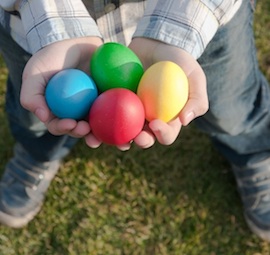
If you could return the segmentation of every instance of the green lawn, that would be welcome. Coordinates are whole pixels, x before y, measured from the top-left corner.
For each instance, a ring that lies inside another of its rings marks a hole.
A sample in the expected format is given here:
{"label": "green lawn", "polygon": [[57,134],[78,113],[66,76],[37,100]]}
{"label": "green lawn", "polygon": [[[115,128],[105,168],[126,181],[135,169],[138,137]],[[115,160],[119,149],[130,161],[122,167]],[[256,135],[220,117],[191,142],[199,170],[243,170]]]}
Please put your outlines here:
{"label": "green lawn", "polygon": [[[65,161],[61,170],[51,185],[42,211],[27,227],[17,230],[10,229],[2,226],[0,230],[0,255],[192,255],[270,255],[270,245],[260,240],[249,231],[243,218],[241,204],[232,174],[227,163],[215,150],[206,136],[191,126],[183,129],[179,139],[171,146],[166,147],[156,144],[152,149],[144,150],[133,147],[129,152],[121,152],[112,147],[103,145],[99,149],[91,150],[81,141]],[[262,69],[270,81],[270,0],[263,0],[258,3],[256,14],[256,38],[259,51],[258,55]],[[12,154],[13,141],[8,130],[4,109],[5,81],[7,72],[2,62],[0,66],[0,130],[2,139],[0,139],[0,165],[2,169]]]}

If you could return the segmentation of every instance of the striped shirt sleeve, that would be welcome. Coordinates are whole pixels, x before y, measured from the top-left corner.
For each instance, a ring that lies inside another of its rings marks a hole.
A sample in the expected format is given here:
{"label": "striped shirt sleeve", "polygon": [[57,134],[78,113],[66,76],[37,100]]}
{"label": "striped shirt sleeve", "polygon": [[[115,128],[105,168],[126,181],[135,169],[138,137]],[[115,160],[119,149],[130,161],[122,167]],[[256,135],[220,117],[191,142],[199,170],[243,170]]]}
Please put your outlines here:
{"label": "striped shirt sleeve", "polygon": [[146,7],[145,13],[138,23],[138,25],[133,37],[145,37],[159,40],[174,46],[184,49],[197,59],[200,57],[204,50],[215,34],[218,28],[227,22],[235,13],[238,9],[241,3],[241,0],[218,0],[214,1],[206,0],[185,0],[181,1],[177,0],[149,0]]}
{"label": "striped shirt sleeve", "polygon": [[16,0],[1,0],[0,2],[0,6],[7,11],[14,11],[16,2]]}
{"label": "striped shirt sleeve", "polygon": [[18,7],[27,41],[30,53],[34,53],[45,46],[55,42],[67,39],[88,36],[96,36],[101,37],[100,33],[94,20],[90,15],[82,1],[78,0],[37,0],[22,0]]}

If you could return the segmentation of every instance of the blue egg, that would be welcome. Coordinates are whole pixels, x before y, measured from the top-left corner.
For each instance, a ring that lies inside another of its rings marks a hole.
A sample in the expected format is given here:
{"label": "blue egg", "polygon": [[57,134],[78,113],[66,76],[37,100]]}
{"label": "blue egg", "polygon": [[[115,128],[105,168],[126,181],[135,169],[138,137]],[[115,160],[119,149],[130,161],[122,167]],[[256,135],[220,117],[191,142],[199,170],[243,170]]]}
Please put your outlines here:
{"label": "blue egg", "polygon": [[82,118],[86,117],[92,104],[98,95],[98,91],[96,86],[92,78],[82,71],[77,69],[67,69],[59,72],[52,77],[49,81],[46,88],[45,93],[45,98],[48,106],[51,111],[55,115],[59,118],[69,118],[77,120],[84,119]]}

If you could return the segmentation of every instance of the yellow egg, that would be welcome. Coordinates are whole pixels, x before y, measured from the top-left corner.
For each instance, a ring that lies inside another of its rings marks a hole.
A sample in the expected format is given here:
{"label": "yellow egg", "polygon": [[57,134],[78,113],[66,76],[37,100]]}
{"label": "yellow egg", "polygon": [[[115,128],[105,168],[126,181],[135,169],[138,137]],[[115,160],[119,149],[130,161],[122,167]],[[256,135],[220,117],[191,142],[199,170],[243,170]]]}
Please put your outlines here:
{"label": "yellow egg", "polygon": [[138,86],[137,94],[141,100],[144,106],[145,110],[146,119],[149,121],[156,119],[159,119],[165,122],[169,122],[178,116],[180,112],[185,105],[188,99],[188,80],[183,70],[176,64],[172,62],[168,61],[162,61],[156,63],[148,68],[143,75]]}

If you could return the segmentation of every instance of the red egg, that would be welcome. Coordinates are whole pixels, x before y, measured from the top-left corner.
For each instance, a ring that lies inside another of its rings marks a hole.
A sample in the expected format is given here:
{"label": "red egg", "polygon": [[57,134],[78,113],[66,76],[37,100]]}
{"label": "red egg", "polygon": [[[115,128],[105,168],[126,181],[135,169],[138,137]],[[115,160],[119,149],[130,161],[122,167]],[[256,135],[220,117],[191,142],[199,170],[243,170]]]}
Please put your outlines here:
{"label": "red egg", "polygon": [[115,88],[106,91],[99,95],[97,99],[94,102],[90,110],[89,115],[89,124],[92,131],[95,136],[100,140],[105,143],[113,145],[121,145],[129,142],[135,138],[141,131],[144,125],[145,117],[144,108],[142,103],[138,97],[135,93],[127,89],[123,88]]}

